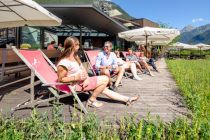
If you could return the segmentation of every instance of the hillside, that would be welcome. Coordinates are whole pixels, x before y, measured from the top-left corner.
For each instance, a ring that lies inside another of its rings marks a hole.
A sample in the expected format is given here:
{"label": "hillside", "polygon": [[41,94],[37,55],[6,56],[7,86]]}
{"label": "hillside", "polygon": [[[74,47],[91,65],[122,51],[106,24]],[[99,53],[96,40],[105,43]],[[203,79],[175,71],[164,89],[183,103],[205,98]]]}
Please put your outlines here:
{"label": "hillside", "polygon": [[189,25],[185,27],[181,30],[181,33],[188,32],[189,32],[196,28],[197,27],[191,26],[193,25]]}
{"label": "hillside", "polygon": [[203,33],[195,36],[189,41],[195,43],[200,43],[200,42],[208,44],[210,44],[210,30],[208,30]]}
{"label": "hillside", "polygon": [[190,28],[186,28],[186,27],[181,30],[180,42],[192,44],[201,43],[205,43],[210,44],[210,24],[209,24],[195,28],[193,27]]}

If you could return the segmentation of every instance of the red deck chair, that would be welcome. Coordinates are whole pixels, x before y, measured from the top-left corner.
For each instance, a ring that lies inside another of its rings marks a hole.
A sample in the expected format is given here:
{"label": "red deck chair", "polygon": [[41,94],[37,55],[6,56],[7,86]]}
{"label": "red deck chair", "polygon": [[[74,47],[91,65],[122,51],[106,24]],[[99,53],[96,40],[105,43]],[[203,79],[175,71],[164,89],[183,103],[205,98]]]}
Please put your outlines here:
{"label": "red deck chair", "polygon": [[[96,62],[96,58],[98,55],[100,51],[99,50],[96,50],[92,51],[84,51],[85,56],[87,60],[89,66],[94,75],[96,76],[96,67],[95,66]],[[111,75],[111,78],[114,82],[117,75],[116,74],[112,74],[114,75]],[[121,80],[120,85],[122,85],[122,81]]]}
{"label": "red deck chair", "polygon": [[96,62],[96,58],[98,55],[100,51],[99,50],[95,50],[93,51],[84,51],[85,56],[87,60],[89,67],[93,73],[95,76],[96,74],[96,67],[95,66]]}
{"label": "red deck chair", "polygon": [[[68,84],[61,83],[57,83],[57,75],[56,70],[57,70],[55,66],[41,50],[21,50],[15,49],[17,48],[13,46],[12,48],[13,50],[31,70],[31,88],[30,86],[31,97],[30,101],[25,102],[16,106],[13,110],[14,111],[22,107],[34,107],[34,106],[44,102],[48,102],[56,99],[60,99],[69,96],[73,94],[73,95],[77,101],[84,113],[88,113],[84,106],[77,95],[77,93],[74,89],[74,87]],[[35,76],[37,76],[43,84],[43,85],[48,86],[49,91],[55,96],[44,100],[36,99],[35,101],[34,92],[34,80]],[[60,93],[64,93],[65,94],[60,94]]]}

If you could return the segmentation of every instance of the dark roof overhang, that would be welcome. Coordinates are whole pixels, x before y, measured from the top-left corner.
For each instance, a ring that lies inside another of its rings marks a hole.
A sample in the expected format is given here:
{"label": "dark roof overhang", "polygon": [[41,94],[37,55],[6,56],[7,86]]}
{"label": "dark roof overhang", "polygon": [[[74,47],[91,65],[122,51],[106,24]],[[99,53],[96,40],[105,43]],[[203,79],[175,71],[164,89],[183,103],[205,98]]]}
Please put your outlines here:
{"label": "dark roof overhang", "polygon": [[78,25],[85,26],[92,29],[111,35],[116,35],[120,32],[128,30],[129,29],[119,22],[101,11],[92,5],[43,5],[45,8],[57,16],[62,19],[62,24],[67,25]]}

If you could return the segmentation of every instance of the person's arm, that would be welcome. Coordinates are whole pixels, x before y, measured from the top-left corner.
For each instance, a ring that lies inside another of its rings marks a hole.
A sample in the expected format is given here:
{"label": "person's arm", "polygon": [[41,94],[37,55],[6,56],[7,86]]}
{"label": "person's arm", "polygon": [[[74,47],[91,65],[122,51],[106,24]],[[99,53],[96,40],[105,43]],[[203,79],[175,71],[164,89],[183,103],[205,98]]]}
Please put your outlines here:
{"label": "person's arm", "polygon": [[67,76],[68,71],[66,67],[59,65],[57,68],[58,81],[63,83],[67,83],[77,81],[78,80],[78,76],[77,78],[76,75],[68,77]]}
{"label": "person's arm", "polygon": [[71,76],[68,76],[68,71],[69,71],[66,65],[66,62],[64,61],[62,61],[58,64],[57,69],[58,81],[64,83],[68,83],[78,81],[82,81],[86,79],[87,77],[84,72],[79,73]]}
{"label": "person's arm", "polygon": [[100,52],[96,58],[96,65],[95,65],[97,69],[102,69],[106,68],[106,66],[102,66],[101,64],[102,60],[102,54]]}
{"label": "person's arm", "polygon": [[118,65],[117,61],[117,57],[115,53],[112,53],[112,62],[111,69],[114,70],[114,73],[117,73],[119,69],[117,68],[119,68]]}

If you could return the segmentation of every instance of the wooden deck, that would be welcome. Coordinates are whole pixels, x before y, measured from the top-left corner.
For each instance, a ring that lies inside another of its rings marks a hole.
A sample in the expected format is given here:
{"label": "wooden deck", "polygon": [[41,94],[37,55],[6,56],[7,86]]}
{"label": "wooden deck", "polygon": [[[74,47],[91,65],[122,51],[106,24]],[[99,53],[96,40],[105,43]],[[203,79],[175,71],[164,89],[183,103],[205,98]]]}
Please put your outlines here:
{"label": "wooden deck", "polygon": [[[182,96],[180,94],[175,82],[172,77],[166,66],[164,58],[157,62],[160,72],[161,73],[153,72],[156,77],[152,77],[144,74],[140,76],[144,79],[141,81],[137,81],[130,79],[123,79],[123,86],[119,88],[118,92],[122,94],[130,96],[135,95],[140,95],[140,99],[134,104],[130,106],[126,106],[122,103],[110,100],[103,96],[101,96],[97,99],[104,102],[104,106],[99,109],[95,109],[91,108],[88,109],[89,112],[95,112],[100,118],[105,119],[117,119],[128,114],[136,114],[139,118],[146,117],[149,111],[150,112],[152,119],[158,115],[165,121],[170,121],[178,117],[186,117],[189,111],[188,111],[183,102]],[[29,90],[29,81],[26,81],[0,90],[0,111],[4,114],[9,114],[11,108],[22,102],[30,97]],[[67,122],[71,117],[72,112],[75,110],[73,106],[73,97],[67,97],[69,98],[62,99],[61,102],[63,105],[63,114]],[[30,115],[31,110],[29,109],[17,110],[14,115],[17,117],[24,118]],[[49,103],[38,108],[38,111],[43,112],[50,111],[53,106]],[[87,99],[88,99],[88,95],[84,94],[78,94],[84,104]],[[36,89],[38,91],[42,88],[38,85]]]}

